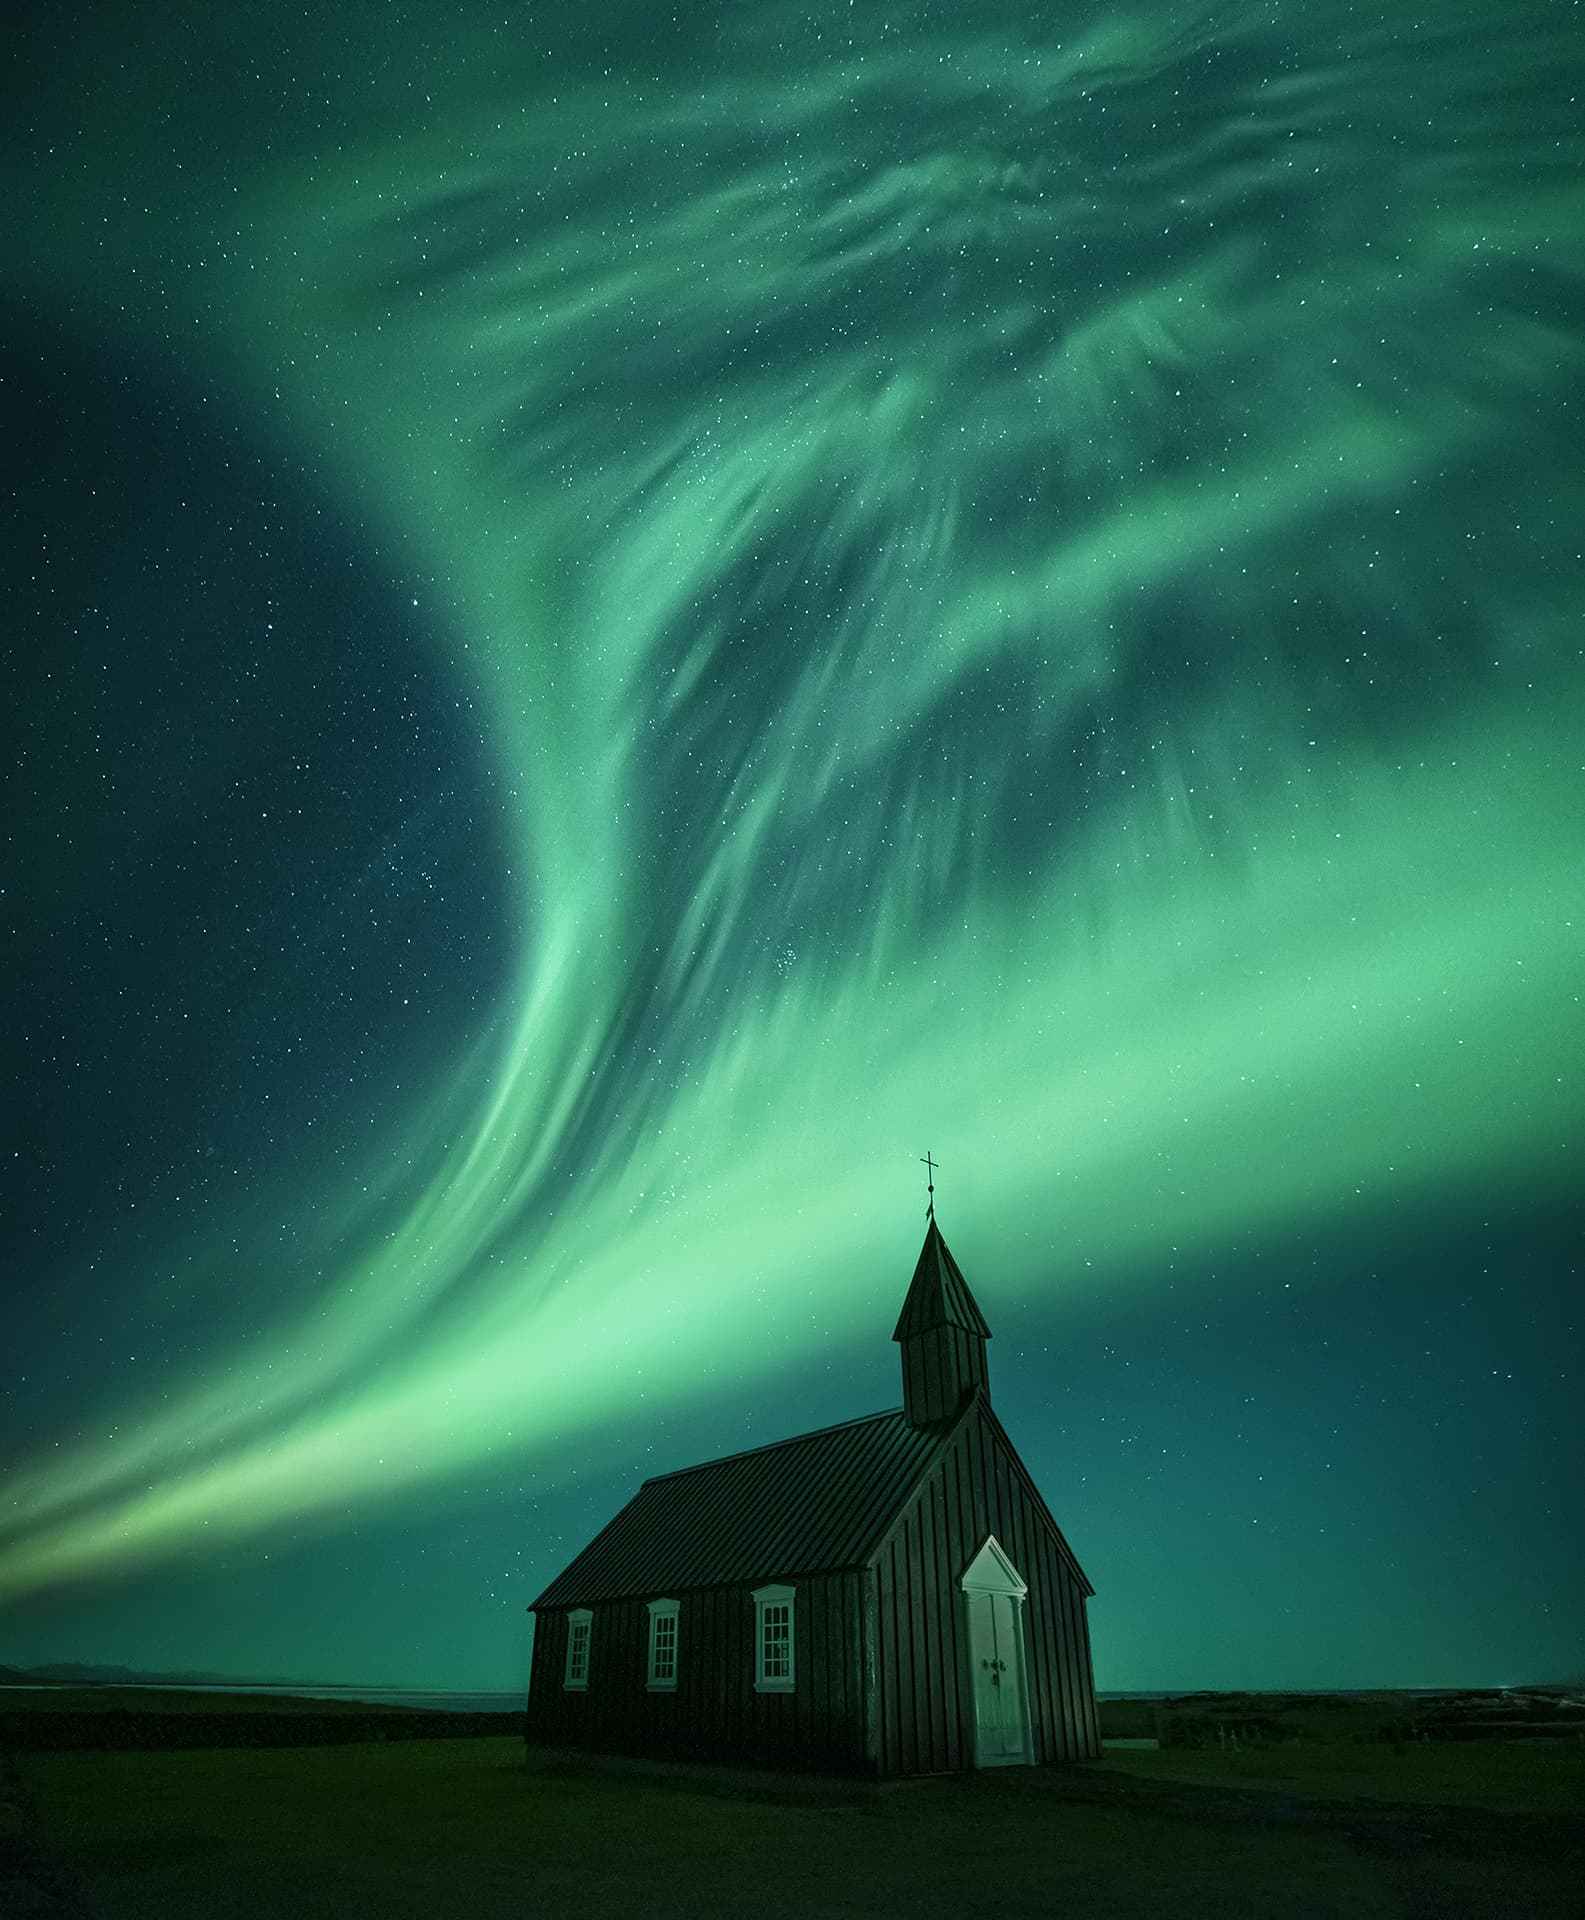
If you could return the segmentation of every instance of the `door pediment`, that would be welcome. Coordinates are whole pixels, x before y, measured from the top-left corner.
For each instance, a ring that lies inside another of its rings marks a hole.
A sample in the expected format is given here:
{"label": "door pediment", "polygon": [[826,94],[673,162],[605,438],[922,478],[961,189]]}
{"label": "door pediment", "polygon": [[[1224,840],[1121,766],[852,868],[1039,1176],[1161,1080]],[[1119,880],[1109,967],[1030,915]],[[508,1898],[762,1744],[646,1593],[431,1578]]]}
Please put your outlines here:
{"label": "door pediment", "polygon": [[1028,1586],[994,1535],[990,1534],[963,1574],[960,1585],[965,1592],[985,1592],[1009,1594],[1021,1599],[1027,1596]]}

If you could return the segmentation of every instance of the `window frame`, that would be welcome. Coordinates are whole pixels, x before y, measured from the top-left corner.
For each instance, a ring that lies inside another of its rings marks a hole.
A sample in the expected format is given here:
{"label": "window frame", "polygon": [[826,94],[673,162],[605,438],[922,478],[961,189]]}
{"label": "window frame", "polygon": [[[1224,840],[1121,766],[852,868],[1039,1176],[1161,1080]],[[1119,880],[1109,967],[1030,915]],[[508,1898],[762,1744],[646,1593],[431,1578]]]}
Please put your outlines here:
{"label": "window frame", "polygon": [[[795,1586],[773,1582],[754,1591],[751,1596],[755,1604],[755,1691],[763,1693],[793,1693],[796,1689],[796,1625]],[[765,1659],[767,1615],[770,1608],[784,1605],[786,1609],[786,1649],[787,1671],[785,1675],[767,1675]]]}
{"label": "window frame", "polygon": [[[588,1607],[569,1610],[567,1617],[567,1636],[564,1662],[563,1691],[587,1691],[592,1660],[592,1633],[593,1613]],[[578,1628],[584,1628],[582,1639],[583,1660],[581,1673],[576,1671],[575,1655],[579,1642]]]}
{"label": "window frame", "polygon": [[[680,1601],[665,1598],[648,1601],[649,1630],[646,1687],[651,1692],[676,1692],[680,1660]],[[660,1636],[660,1622],[671,1621],[671,1671],[668,1678],[657,1671],[657,1655]]]}

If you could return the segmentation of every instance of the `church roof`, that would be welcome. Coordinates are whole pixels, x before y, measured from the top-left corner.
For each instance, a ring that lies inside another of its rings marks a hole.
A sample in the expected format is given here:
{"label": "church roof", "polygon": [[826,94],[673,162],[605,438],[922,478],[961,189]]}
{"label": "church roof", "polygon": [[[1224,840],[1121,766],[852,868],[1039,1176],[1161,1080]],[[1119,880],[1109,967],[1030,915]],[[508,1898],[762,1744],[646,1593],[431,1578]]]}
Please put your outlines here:
{"label": "church roof", "polygon": [[892,1339],[899,1341],[943,1324],[955,1325],[984,1338],[992,1337],[958,1265],[942,1237],[932,1212],[922,1250]]}
{"label": "church roof", "polygon": [[958,1425],[956,1420],[927,1429],[914,1426],[899,1408],[652,1478],[532,1604],[535,1608],[565,1606],[861,1565]]}

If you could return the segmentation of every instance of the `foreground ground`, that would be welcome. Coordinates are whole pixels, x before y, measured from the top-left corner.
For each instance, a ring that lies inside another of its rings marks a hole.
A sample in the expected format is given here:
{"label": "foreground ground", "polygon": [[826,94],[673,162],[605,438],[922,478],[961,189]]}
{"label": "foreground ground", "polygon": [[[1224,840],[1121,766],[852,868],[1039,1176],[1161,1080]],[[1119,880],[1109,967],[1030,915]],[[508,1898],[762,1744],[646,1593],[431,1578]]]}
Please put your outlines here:
{"label": "foreground ground", "polygon": [[573,1916],[883,1916],[951,1920],[989,1905],[1002,1917],[1081,1911],[1096,1915],[1359,1916],[1576,1920],[1585,1908],[1585,1846],[1572,1816],[1585,1798],[1585,1748],[1563,1747],[1380,1752],[1128,1753],[1071,1773],[987,1775],[911,1785],[862,1800],[774,1798],[626,1776],[527,1767],[516,1738],[184,1752],[30,1753],[15,1756],[20,1819],[64,1871],[28,1911],[133,1920],[290,1915],[293,1919]]}

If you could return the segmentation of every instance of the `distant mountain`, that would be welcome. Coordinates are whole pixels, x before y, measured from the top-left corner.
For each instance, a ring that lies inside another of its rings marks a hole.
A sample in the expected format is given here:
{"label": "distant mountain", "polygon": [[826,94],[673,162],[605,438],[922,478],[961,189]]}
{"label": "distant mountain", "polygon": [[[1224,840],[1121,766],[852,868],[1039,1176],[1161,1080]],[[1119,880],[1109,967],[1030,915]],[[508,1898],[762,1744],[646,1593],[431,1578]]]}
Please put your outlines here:
{"label": "distant mountain", "polygon": [[150,1671],[115,1665],[74,1662],[54,1662],[26,1668],[0,1667],[0,1684],[26,1685],[53,1684],[80,1686],[154,1685],[251,1685],[288,1683],[262,1681],[241,1676],[195,1671]]}
{"label": "distant mountain", "polygon": [[341,1687],[357,1691],[392,1691],[385,1687],[374,1689],[367,1683],[334,1682],[254,1676],[187,1670],[143,1670],[117,1665],[74,1662],[53,1662],[30,1667],[0,1666],[0,1685],[141,1686],[230,1686],[313,1687],[317,1689]]}
{"label": "distant mountain", "polygon": [[25,1680],[32,1683],[54,1683],[78,1685],[128,1684],[149,1677],[127,1667],[67,1662],[47,1664],[23,1670]]}

